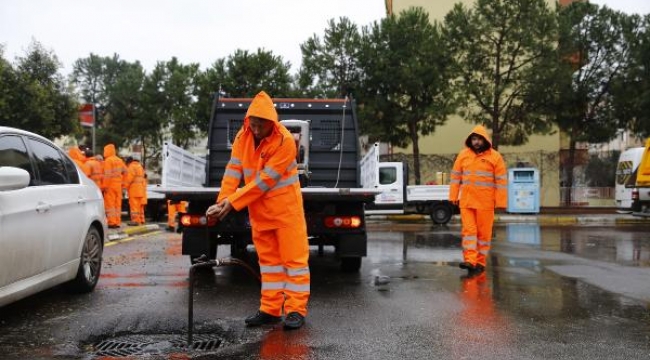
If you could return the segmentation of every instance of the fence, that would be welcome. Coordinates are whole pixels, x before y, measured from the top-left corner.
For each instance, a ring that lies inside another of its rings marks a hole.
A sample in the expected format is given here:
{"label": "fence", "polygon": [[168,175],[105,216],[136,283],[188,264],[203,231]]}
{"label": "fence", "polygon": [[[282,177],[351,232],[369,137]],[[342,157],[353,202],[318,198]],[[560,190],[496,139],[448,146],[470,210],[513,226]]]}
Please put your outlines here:
{"label": "fence", "polygon": [[569,206],[595,207],[615,207],[615,188],[611,187],[572,187],[574,188],[560,187],[560,206],[566,206],[565,200],[567,191],[570,191],[571,205]]}

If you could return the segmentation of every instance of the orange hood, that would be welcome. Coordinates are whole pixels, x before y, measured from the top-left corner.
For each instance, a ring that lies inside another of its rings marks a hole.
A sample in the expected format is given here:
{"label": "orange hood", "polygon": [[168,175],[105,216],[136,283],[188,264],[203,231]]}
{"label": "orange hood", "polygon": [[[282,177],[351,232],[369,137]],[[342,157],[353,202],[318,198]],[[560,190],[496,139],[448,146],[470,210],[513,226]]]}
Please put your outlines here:
{"label": "orange hood", "polygon": [[485,139],[489,148],[492,148],[492,143],[491,138],[488,133],[485,127],[481,125],[476,125],[472,130],[466,139],[464,143],[469,148],[471,148],[471,139],[470,139],[473,134],[479,135]]}
{"label": "orange hood", "polygon": [[271,97],[265,92],[261,91],[255,96],[250,105],[245,116],[244,124],[247,128],[248,125],[249,117],[252,116],[272,121],[277,125],[279,122],[279,118]]}
{"label": "orange hood", "polygon": [[115,156],[116,154],[116,152],[114,144],[107,144],[104,148],[104,159],[106,159],[111,156]]}

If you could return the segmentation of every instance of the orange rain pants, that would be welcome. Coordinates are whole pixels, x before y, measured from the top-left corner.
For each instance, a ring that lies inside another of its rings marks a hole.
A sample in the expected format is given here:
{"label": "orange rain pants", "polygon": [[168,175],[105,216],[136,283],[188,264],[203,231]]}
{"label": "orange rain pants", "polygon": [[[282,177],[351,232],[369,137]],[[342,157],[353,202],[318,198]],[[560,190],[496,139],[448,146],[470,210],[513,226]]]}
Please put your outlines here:
{"label": "orange rain pants", "polygon": [[491,241],[494,216],[494,210],[488,209],[483,209],[461,208],[462,229],[461,234],[464,261],[473,264],[478,264],[486,266],[488,256],[491,246]]}
{"label": "orange rain pants", "polygon": [[176,216],[178,212],[186,213],[187,209],[188,201],[181,201],[176,203],[172,203],[169,199],[167,202],[167,211],[168,217],[167,224],[169,228],[176,228]]}
{"label": "orange rain pants", "polygon": [[253,241],[258,254],[262,282],[260,311],[279,317],[283,304],[285,313],[297,312],[303,315],[307,314],[307,304],[309,296],[310,278],[308,263],[309,248],[307,241],[295,242],[294,238],[307,238],[307,231],[305,226],[290,228],[281,228],[269,230],[253,230]]}

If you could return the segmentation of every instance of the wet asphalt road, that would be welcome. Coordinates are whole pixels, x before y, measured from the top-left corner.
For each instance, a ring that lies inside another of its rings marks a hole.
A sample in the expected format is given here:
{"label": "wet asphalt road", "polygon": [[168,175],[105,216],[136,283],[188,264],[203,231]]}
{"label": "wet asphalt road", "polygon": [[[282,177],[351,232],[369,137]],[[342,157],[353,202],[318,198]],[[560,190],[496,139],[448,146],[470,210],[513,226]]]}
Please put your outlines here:
{"label": "wet asphalt road", "polygon": [[[289,333],[279,327],[245,328],[242,320],[258,308],[259,283],[243,266],[223,267],[197,273],[194,300],[194,345],[200,349],[187,348],[188,286],[189,259],[180,255],[180,235],[162,232],[111,243],[105,248],[103,273],[95,293],[75,297],[58,287],[0,309],[0,359],[100,358],[199,359],[423,359],[440,358],[467,359],[650,359],[650,239],[647,225],[540,227],[536,224],[508,224],[497,227],[487,274],[467,279],[457,265],[461,259],[459,226],[433,227],[427,223],[373,222],[369,225],[369,253],[359,274],[341,274],[331,248],[320,258],[313,248],[310,264],[312,275],[312,298],[306,327]],[[219,248],[218,257],[228,256],[228,247]]]}

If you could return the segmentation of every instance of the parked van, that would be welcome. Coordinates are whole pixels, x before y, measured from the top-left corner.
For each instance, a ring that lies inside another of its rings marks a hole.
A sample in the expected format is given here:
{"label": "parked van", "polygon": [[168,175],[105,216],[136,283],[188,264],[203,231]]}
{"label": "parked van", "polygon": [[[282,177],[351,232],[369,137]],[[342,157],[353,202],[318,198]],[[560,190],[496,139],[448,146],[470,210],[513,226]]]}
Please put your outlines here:
{"label": "parked van", "polygon": [[644,149],[644,147],[633,147],[622,152],[619,158],[616,170],[615,191],[615,199],[617,211],[623,213],[630,213],[632,210],[632,190],[635,185],[636,177],[636,172],[641,161]]}

